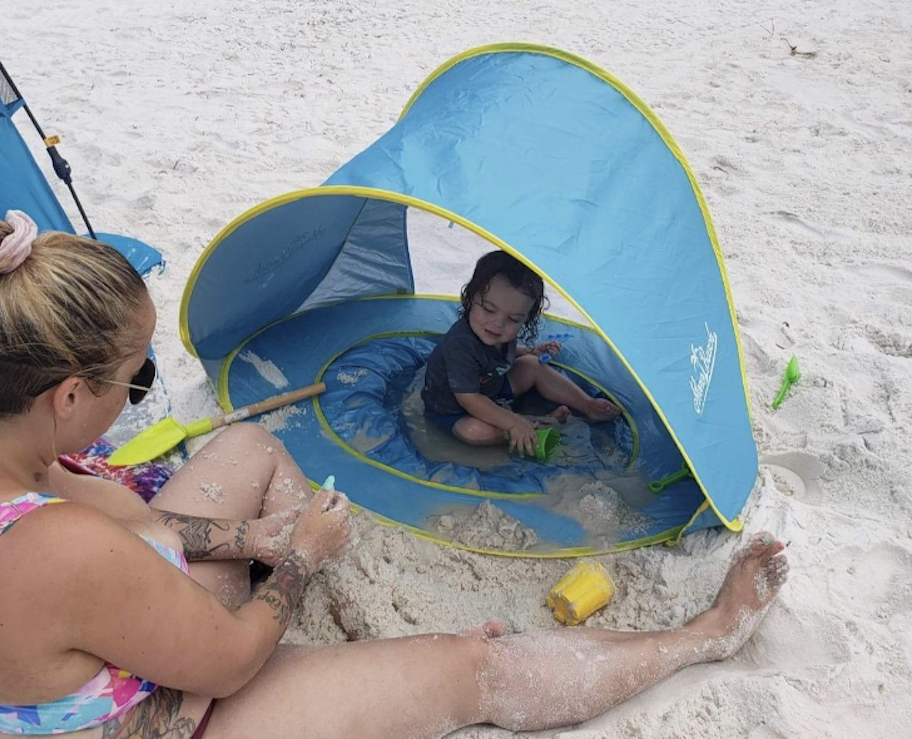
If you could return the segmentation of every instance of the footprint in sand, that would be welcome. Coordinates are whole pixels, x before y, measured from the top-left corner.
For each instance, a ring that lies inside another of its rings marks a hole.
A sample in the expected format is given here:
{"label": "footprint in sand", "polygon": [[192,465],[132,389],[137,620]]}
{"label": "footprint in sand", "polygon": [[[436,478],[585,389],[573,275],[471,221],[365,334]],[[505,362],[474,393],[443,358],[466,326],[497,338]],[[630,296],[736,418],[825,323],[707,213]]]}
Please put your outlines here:
{"label": "footprint in sand", "polygon": [[912,358],[912,336],[890,331],[886,331],[872,325],[868,325],[865,329],[867,340],[879,351],[889,356],[904,358]]}
{"label": "footprint in sand", "polygon": [[822,502],[822,494],[819,483],[819,479],[826,470],[825,465],[815,457],[803,452],[788,452],[780,454],[770,455],[761,459],[761,464],[767,468],[772,477],[776,490],[785,496],[800,500],[805,503],[815,505]]}
{"label": "footprint in sand", "polygon": [[843,610],[886,623],[893,617],[910,611],[909,603],[912,598],[912,584],[909,580],[909,573],[912,569],[912,553],[901,547],[893,544],[879,544],[866,551],[857,546],[845,547],[829,558],[826,576],[827,586],[833,603],[843,602],[849,606]]}
{"label": "footprint in sand", "polygon": [[849,646],[851,639],[845,624],[831,613],[819,610],[802,603],[796,603],[793,608],[782,603],[770,610],[761,626],[734,659],[742,666],[751,669],[803,670],[808,668],[830,666],[847,663],[853,658]]}

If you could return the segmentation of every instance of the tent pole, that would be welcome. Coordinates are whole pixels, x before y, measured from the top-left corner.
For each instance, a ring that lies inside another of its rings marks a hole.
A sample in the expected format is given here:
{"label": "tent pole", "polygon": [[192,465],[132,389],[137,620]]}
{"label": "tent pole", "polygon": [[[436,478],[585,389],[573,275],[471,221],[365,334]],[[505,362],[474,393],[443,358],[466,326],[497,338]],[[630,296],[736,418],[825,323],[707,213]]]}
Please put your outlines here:
{"label": "tent pole", "polygon": [[73,185],[70,166],[57,150],[56,145],[60,139],[56,136],[50,138],[46,137],[43,130],[2,63],[0,61],[0,72],[14,94],[19,98],[23,107],[45,145],[52,162],[55,173],[67,185],[91,238],[98,240]]}

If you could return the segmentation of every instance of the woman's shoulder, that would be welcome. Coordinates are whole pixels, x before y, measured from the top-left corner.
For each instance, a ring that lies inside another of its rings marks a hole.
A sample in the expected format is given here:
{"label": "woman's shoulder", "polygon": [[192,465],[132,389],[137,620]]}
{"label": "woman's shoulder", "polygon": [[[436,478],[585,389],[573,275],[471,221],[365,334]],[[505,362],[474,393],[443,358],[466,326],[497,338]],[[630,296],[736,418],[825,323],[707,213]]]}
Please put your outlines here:
{"label": "woman's shoulder", "polygon": [[29,505],[18,505],[23,514],[10,524],[0,536],[0,557],[7,565],[0,569],[0,582],[13,578],[54,579],[85,562],[85,556],[90,555],[108,542],[117,540],[122,527],[108,516],[93,507],[66,500],[50,494],[33,494]]}

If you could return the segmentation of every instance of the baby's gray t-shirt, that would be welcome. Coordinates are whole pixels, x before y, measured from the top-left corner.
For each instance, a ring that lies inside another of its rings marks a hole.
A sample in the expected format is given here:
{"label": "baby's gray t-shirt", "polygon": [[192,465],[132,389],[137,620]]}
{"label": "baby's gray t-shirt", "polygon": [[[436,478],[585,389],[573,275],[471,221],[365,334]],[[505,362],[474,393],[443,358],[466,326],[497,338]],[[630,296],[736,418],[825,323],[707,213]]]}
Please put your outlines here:
{"label": "baby's gray t-shirt", "polygon": [[428,361],[425,383],[422,394],[426,410],[447,415],[465,412],[455,398],[455,393],[480,393],[495,401],[503,387],[505,375],[516,359],[516,339],[501,348],[484,344],[471,329],[467,319],[463,317],[454,324],[432,352]]}

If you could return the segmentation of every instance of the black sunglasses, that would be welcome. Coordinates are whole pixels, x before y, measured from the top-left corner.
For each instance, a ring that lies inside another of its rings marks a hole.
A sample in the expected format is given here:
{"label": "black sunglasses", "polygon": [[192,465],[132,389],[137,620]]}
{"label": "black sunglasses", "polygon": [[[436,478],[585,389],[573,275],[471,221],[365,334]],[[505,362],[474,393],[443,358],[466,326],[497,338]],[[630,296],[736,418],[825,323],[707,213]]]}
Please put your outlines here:
{"label": "black sunglasses", "polygon": [[130,383],[124,383],[108,380],[101,380],[104,382],[129,387],[129,400],[132,405],[137,405],[143,400],[151,389],[156,376],[156,366],[153,360],[148,356],[141,367],[133,377]]}
{"label": "black sunglasses", "polygon": [[[151,389],[156,376],[156,367],[154,361],[148,356],[141,367],[128,383],[105,379],[93,378],[97,381],[122,386],[129,388],[129,400],[132,405],[137,405],[143,400]],[[62,382],[62,380],[55,380],[32,393],[31,397],[37,397]]]}

